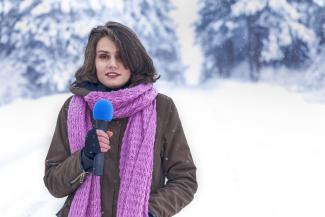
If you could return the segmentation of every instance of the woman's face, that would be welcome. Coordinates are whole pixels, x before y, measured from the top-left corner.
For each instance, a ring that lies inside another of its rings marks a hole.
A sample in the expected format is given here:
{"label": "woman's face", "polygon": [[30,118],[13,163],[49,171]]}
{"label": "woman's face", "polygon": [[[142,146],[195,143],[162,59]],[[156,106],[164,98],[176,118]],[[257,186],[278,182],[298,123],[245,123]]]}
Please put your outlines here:
{"label": "woman's face", "polygon": [[96,52],[95,65],[96,69],[97,77],[100,82],[107,87],[112,88],[117,88],[122,86],[126,84],[129,80],[131,76],[131,71],[127,68],[125,68],[120,57],[119,51],[115,45],[115,43],[107,37],[102,37],[98,42],[96,48]]}

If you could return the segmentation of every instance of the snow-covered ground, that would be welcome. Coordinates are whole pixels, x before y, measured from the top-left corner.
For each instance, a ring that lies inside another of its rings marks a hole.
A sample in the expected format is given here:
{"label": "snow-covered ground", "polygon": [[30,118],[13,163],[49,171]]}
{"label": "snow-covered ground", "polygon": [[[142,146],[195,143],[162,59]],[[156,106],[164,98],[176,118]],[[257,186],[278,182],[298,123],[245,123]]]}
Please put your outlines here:
{"label": "snow-covered ground", "polygon": [[[160,91],[172,97],[177,105],[198,171],[199,188],[194,201],[176,216],[181,217],[214,216],[225,217],[269,217],[307,216],[318,217],[325,216],[325,133],[325,104],[307,103],[300,94],[288,93],[285,89],[265,84],[254,84],[231,82],[220,82],[215,87],[183,88],[160,85]],[[1,217],[35,217],[54,216],[65,200],[51,197],[43,183],[44,161],[52,135],[59,109],[69,94],[62,94],[35,100],[20,100],[0,108],[0,176],[0,203]]]}

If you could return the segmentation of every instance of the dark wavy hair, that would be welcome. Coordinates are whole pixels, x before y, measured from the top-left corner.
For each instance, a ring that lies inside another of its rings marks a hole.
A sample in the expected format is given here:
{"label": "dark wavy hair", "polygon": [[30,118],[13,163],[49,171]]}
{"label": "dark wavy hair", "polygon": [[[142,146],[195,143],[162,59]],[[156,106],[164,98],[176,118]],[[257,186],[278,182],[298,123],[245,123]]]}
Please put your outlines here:
{"label": "dark wavy hair", "polygon": [[95,83],[99,83],[96,72],[95,62],[96,52],[96,47],[99,40],[103,37],[107,37],[114,42],[120,52],[121,58],[123,65],[131,71],[130,86],[134,86],[141,83],[154,83],[160,76],[157,75],[153,62],[151,58],[135,33],[129,28],[117,22],[113,22],[109,21],[104,25],[98,26],[92,29],[89,35],[88,40],[85,51],[85,55],[83,65],[77,70],[75,74],[76,82],[79,83],[85,81],[87,81]]}

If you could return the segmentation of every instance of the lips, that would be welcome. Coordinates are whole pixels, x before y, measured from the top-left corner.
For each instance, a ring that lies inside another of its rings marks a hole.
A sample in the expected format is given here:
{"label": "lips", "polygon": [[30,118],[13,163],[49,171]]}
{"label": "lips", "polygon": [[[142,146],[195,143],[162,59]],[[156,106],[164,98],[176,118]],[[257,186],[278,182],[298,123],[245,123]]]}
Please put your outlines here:
{"label": "lips", "polygon": [[108,72],[104,74],[106,75],[106,76],[110,78],[115,78],[121,75],[115,72]]}

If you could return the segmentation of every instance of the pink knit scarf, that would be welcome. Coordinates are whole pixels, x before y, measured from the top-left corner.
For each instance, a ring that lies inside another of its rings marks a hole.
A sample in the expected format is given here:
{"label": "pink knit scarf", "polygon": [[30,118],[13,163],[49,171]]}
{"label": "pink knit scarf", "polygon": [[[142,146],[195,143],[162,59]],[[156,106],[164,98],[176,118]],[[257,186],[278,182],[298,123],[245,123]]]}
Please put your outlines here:
{"label": "pink knit scarf", "polygon": [[[152,85],[145,85],[141,84],[135,87],[109,92],[90,92],[86,97],[75,96],[71,99],[68,112],[68,135],[71,152],[73,153],[83,148],[87,131],[92,128],[91,119],[92,110],[95,103],[100,99],[107,99],[112,102],[114,110],[113,118],[121,118],[128,117],[128,123],[123,137],[120,158],[119,170],[120,180],[120,187],[117,206],[117,217],[148,217],[148,204],[151,184],[153,165],[153,147],[155,138],[156,126],[156,100],[157,92]],[[100,177],[89,175],[76,191],[69,212],[69,217],[97,217],[101,216],[101,208]]]}

